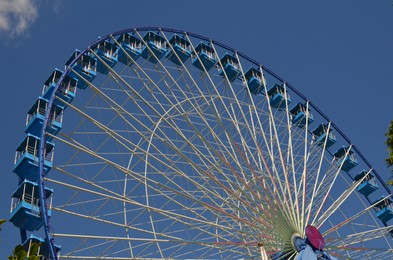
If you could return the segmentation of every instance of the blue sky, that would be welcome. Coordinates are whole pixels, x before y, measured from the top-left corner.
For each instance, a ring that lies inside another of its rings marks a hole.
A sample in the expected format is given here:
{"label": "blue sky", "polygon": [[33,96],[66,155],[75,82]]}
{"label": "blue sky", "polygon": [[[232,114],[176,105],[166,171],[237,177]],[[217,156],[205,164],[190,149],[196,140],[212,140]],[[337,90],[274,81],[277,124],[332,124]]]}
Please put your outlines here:
{"label": "blue sky", "polygon": [[[11,195],[17,185],[17,179],[12,170],[15,149],[23,138],[26,113],[41,92],[43,84],[55,67],[61,68],[75,48],[82,49],[98,37],[122,29],[145,26],[159,26],[179,29],[200,34],[224,43],[242,52],[266,66],[289,82],[317,106],[349,137],[381,175],[387,178],[390,174],[384,163],[387,152],[384,135],[389,123],[393,118],[392,86],[393,52],[393,8],[391,0],[369,1],[364,0],[300,1],[283,0],[273,1],[232,1],[180,1],[176,0],[154,1],[54,0],[0,0],[0,68],[2,97],[1,108],[2,127],[0,128],[2,140],[1,165],[3,178],[0,187],[0,218],[8,218]],[[0,244],[0,258],[4,259],[11,251],[11,247],[19,242],[17,229],[8,223],[3,226],[0,236],[3,240]]]}

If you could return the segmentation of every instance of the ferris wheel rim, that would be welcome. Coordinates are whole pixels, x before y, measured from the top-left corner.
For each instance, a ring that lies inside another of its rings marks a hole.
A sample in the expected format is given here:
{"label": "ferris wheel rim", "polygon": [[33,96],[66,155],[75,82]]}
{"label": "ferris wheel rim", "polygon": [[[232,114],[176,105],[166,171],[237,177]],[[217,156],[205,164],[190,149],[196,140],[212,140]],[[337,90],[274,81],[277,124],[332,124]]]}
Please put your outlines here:
{"label": "ferris wheel rim", "polygon": [[[152,27],[140,27],[138,28],[132,28],[115,32],[98,39],[92,43],[82,51],[80,53],[69,65],[61,76],[49,100],[48,108],[45,114],[44,126],[49,123],[50,111],[53,106],[53,102],[55,98],[55,94],[61,84],[70,71],[70,67],[84,54],[89,51],[89,49],[101,42],[113,36],[117,36],[123,33],[127,33],[136,31],[140,31],[142,32],[151,30],[182,34],[191,36],[201,40],[212,42],[216,45],[221,47],[234,53],[245,59],[264,70],[283,83],[285,83],[288,88],[294,92],[321,115],[325,120],[329,122],[332,126],[352,147],[361,158],[369,167],[384,186],[384,187],[391,197],[392,193],[390,190],[385,184],[380,176],[357,148],[331,120],[310,101],[293,87],[293,86],[285,81],[280,77],[264,66],[240,52],[221,43],[203,36],[196,34],[168,28]],[[46,239],[51,242],[51,255],[53,252],[54,259],[57,259],[54,253],[53,245],[53,239],[50,234],[49,218],[47,214],[45,198],[42,194],[45,187],[43,179],[45,175],[44,171],[45,127],[43,127],[41,135],[41,140],[43,140],[40,144],[39,163],[40,181],[39,179],[41,205],[44,213]]]}

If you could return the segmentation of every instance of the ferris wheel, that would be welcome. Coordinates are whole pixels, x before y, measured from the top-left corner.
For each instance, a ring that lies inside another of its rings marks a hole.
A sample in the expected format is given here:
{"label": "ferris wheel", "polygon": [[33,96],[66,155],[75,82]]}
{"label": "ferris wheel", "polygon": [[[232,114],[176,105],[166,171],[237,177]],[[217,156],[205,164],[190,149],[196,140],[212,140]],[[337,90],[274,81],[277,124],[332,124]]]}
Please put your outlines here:
{"label": "ferris wheel", "polygon": [[45,82],[42,93],[27,113],[26,136],[16,150],[14,171],[20,179],[20,184],[12,195],[10,221],[21,230],[21,239],[27,251],[33,243],[39,244],[38,254],[47,259],[139,259],[147,258],[210,259],[393,259],[392,194],[379,175],[360,152],[329,118],[292,86],[267,68],[243,54],[221,43],[202,36],[173,29],[147,27],[120,31],[98,39],[82,51],[76,50],[66,62],[64,71],[56,69]]}

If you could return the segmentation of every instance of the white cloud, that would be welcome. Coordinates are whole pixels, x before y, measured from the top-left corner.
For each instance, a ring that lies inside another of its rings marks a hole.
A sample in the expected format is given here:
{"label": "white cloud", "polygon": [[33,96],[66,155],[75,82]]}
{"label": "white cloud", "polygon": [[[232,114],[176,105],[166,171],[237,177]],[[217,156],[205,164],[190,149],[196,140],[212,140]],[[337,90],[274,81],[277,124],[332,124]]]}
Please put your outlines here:
{"label": "white cloud", "polygon": [[0,31],[8,33],[12,36],[20,35],[25,32],[32,23],[37,19],[38,15],[37,8],[37,4],[35,0],[0,0]]}

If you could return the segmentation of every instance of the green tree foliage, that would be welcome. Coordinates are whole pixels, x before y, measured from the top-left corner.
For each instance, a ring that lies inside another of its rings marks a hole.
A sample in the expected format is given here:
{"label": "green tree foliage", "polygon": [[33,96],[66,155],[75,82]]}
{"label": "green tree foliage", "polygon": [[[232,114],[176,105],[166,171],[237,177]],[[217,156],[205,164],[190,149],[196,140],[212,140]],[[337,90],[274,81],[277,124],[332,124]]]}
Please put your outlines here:
{"label": "green tree foliage", "polygon": [[5,223],[7,220],[3,219],[0,219],[0,232],[2,230],[1,227],[1,225]]}
{"label": "green tree foliage", "polygon": [[13,251],[13,254],[7,258],[9,259],[7,260],[39,260],[39,256],[38,253],[40,246],[40,244],[34,243],[32,243],[30,249],[29,256],[28,256],[26,251],[22,245],[17,245]]}
{"label": "green tree foliage", "polygon": [[[393,166],[393,120],[392,120],[389,125],[387,133],[385,134],[387,138],[386,142],[385,142],[388,148],[389,153],[389,157],[387,159],[386,157],[386,162],[389,168]],[[387,184],[393,185],[393,180],[391,180],[387,182],[389,183]]]}
{"label": "green tree foliage", "polygon": [[[2,230],[1,227],[1,225],[5,223],[6,222],[8,221],[4,219],[0,219],[0,232]],[[2,240],[0,237],[0,242],[2,242]]]}
{"label": "green tree foliage", "polygon": [[27,255],[27,252],[25,250],[22,245],[17,245],[13,251],[13,255],[9,256],[8,259],[11,260],[22,260],[26,259]]}

